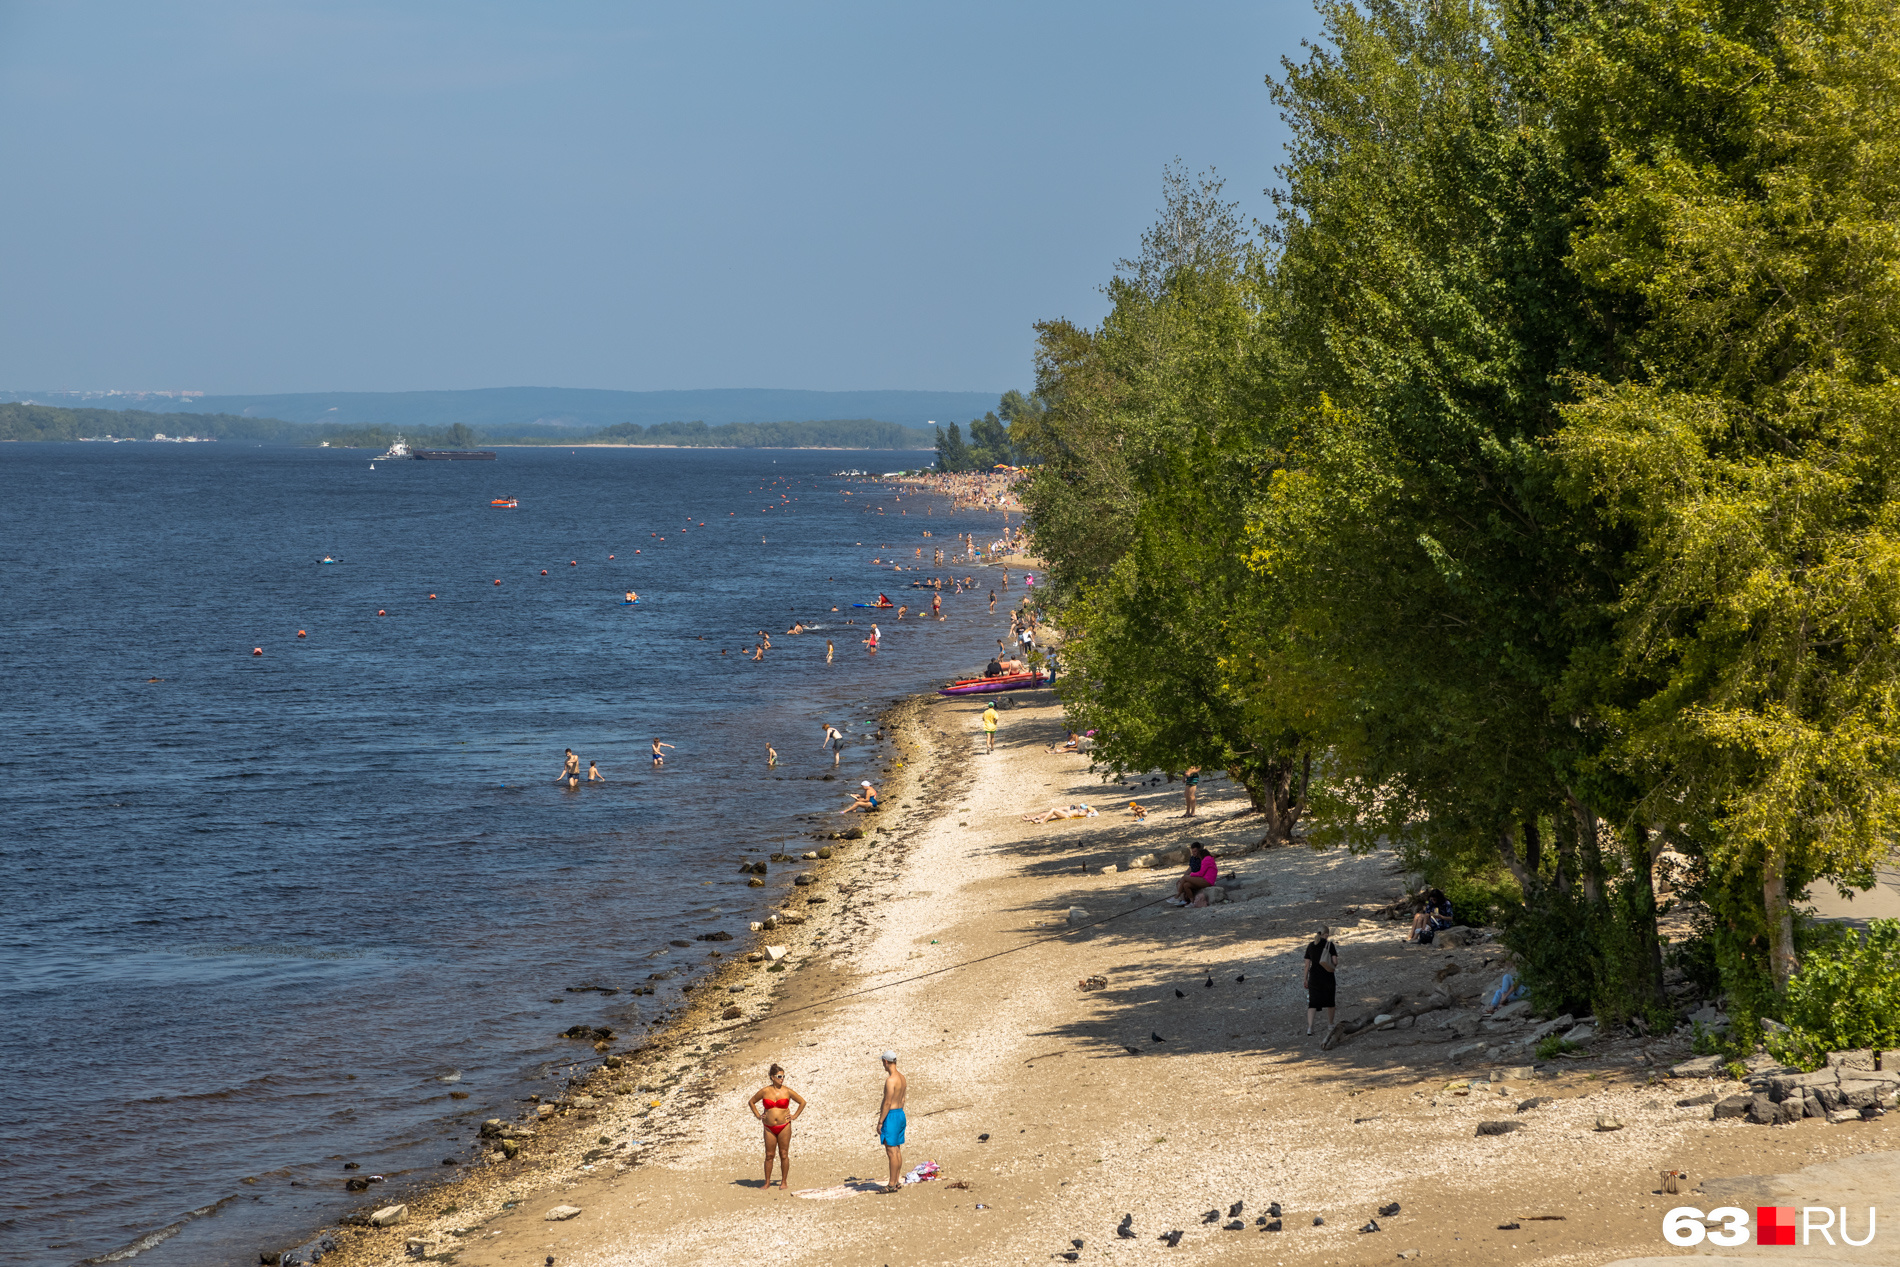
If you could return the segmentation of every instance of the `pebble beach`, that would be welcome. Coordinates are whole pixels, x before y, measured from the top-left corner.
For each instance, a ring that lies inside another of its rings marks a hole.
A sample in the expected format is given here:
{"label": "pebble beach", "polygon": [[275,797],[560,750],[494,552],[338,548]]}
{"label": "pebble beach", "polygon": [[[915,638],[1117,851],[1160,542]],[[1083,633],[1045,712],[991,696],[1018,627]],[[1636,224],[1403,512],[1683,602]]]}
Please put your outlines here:
{"label": "pebble beach", "polygon": [[[1712,1118],[1708,1100],[1735,1083],[1671,1073],[1691,1055],[1681,1039],[1601,1040],[1579,1058],[1537,1065],[1522,1046],[1534,1017],[1484,1023],[1475,1006],[1500,951],[1480,929],[1459,946],[1413,947],[1379,909],[1405,891],[1394,855],[1257,848],[1262,829],[1243,792],[1222,780],[1203,782],[1200,815],[1184,819],[1180,786],[1158,779],[1106,787],[1083,755],[1047,751],[1063,735],[1060,709],[1047,691],[1009,697],[994,754],[984,753],[977,700],[910,699],[885,718],[895,741],[882,810],[857,840],[815,840],[795,864],[809,875],[775,926],[731,945],[686,1014],[662,1034],[601,1044],[600,1064],[557,1097],[469,1129],[479,1161],[457,1179],[404,1201],[388,1227],[364,1226],[379,1207],[370,1192],[356,1221],[329,1230],[331,1267],[443,1260],[474,1267],[589,1267],[741,1261],[906,1264],[1195,1261],[1617,1264],[1674,1253],[1659,1231],[1667,1209],[1825,1186],[1843,1205],[1900,1193],[1900,1114],[1837,1126],[1813,1120],[1772,1127]],[[1360,1030],[1330,1047],[1306,1032],[1299,955],[1320,922],[1340,944],[1340,1020],[1397,998],[1451,995],[1441,1014]],[[793,1191],[760,1187],[761,1132],[744,1105],[775,1060],[810,1107],[792,1129]],[[940,1176],[887,1196],[870,1191],[886,1170],[874,1133],[884,1048],[895,1048],[910,1082],[906,1167],[934,1161]],[[1220,856],[1226,900],[1202,909],[1164,906],[1179,867],[1141,865],[1198,839]],[[1029,825],[1023,812],[1085,800],[1100,817]],[[1685,1172],[1685,1196],[1658,1190],[1663,1169]],[[1877,1244],[1852,1262],[1900,1262]],[[1130,798],[1149,807],[1145,822],[1125,812]]]}

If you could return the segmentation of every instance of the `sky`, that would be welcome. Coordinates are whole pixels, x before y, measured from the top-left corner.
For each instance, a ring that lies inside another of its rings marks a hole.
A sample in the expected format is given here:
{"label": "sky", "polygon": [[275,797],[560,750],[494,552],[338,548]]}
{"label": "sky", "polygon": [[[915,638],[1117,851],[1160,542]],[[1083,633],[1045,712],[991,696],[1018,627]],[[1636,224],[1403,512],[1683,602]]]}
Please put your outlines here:
{"label": "sky", "polygon": [[1101,287],[1155,216],[1166,164],[1216,170],[1246,215],[1263,218],[1285,134],[1264,82],[1319,26],[1307,2],[846,4],[436,3],[0,0],[0,390],[193,389],[217,393],[420,390],[525,385],[639,390],[738,387],[997,391],[1032,385],[1035,320],[1100,320]]}

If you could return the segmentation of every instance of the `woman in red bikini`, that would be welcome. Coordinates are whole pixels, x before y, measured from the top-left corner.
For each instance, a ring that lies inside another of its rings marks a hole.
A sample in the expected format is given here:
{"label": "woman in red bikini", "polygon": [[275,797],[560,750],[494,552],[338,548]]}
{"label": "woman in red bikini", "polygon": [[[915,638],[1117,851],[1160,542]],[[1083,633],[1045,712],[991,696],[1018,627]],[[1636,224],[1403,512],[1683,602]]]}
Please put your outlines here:
{"label": "woman in red bikini", "polygon": [[785,1071],[775,1062],[769,1069],[770,1084],[754,1094],[747,1103],[764,1127],[764,1183],[761,1191],[770,1189],[774,1156],[778,1157],[780,1173],[779,1185],[781,1192],[789,1189],[789,1164],[790,1126],[806,1107],[806,1099],[784,1085]]}

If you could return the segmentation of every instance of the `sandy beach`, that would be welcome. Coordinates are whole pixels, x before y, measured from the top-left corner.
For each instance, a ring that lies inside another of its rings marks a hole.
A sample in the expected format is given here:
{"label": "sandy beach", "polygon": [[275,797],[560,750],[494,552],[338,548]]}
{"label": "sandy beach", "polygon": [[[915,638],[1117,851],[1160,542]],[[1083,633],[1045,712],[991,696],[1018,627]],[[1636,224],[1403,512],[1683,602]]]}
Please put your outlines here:
{"label": "sandy beach", "polygon": [[[1872,1122],[1761,1127],[1680,1103],[1736,1084],[1669,1074],[1689,1053],[1685,1040],[1599,1039],[1586,1057],[1528,1070],[1528,1017],[1485,1023],[1475,1005],[1500,951],[1480,932],[1470,947],[1415,947],[1375,909],[1399,897],[1406,881],[1393,855],[1257,849],[1261,822],[1225,779],[1203,784],[1200,816],[1184,819],[1180,784],[1107,787],[1079,755],[1046,751],[1062,734],[1061,711],[1046,691],[1007,698],[995,754],[983,753],[979,699],[908,701],[890,716],[895,742],[877,830],[811,863],[787,925],[723,947],[727,966],[665,1035],[611,1043],[613,1059],[552,1105],[524,1105],[511,1161],[493,1125],[464,1176],[410,1202],[403,1222],[387,1228],[341,1227],[332,1265],[398,1264],[422,1253],[469,1267],[580,1267],[756,1261],[856,1264],[968,1264],[1115,1261],[1605,1263],[1678,1253],[1661,1236],[1662,1214],[1678,1204],[1886,1204],[1900,1195],[1900,1113]],[[1448,994],[1451,1006],[1356,1034],[1328,1050],[1306,1033],[1300,953],[1320,922],[1339,942],[1341,1018]],[[744,1105],[776,1060],[810,1108],[792,1129],[793,1191],[761,1190],[762,1132]],[[874,1138],[884,1047],[895,1047],[910,1081],[905,1166],[935,1161],[941,1177],[881,1196],[886,1157]],[[1129,862],[1203,840],[1221,857],[1227,901],[1197,910],[1161,905],[1181,867],[1131,868]],[[1020,815],[1079,800],[1101,817],[1030,825]],[[1890,1235],[1837,1261],[1900,1263],[1900,1237]],[[1663,1169],[1687,1172],[1683,1196],[1658,1191]],[[1828,1250],[1781,1250],[1782,1262],[1829,1262]],[[788,947],[780,966],[746,960],[767,945]],[[1512,1134],[1478,1135],[1479,1122],[1516,1122]],[[1151,807],[1145,823],[1123,812],[1132,797]]]}

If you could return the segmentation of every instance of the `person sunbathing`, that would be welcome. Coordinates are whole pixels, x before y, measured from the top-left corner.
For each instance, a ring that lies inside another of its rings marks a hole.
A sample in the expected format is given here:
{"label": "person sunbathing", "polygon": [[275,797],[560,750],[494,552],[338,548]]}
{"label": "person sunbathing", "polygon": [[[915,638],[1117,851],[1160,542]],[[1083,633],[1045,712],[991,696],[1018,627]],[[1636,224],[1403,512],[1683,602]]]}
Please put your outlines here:
{"label": "person sunbathing", "polygon": [[1087,818],[1097,816],[1097,812],[1085,804],[1078,804],[1069,806],[1054,806],[1039,815],[1023,814],[1022,820],[1034,823],[1045,823],[1053,819]]}
{"label": "person sunbathing", "polygon": [[878,798],[876,790],[868,780],[861,783],[862,791],[855,795],[853,803],[841,812],[847,813],[862,810],[869,812],[878,809]]}
{"label": "person sunbathing", "polygon": [[1046,751],[1055,752],[1077,752],[1080,736],[1075,732],[1069,732],[1069,737],[1065,743],[1049,746]]}

